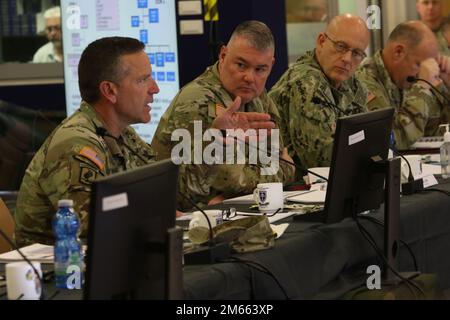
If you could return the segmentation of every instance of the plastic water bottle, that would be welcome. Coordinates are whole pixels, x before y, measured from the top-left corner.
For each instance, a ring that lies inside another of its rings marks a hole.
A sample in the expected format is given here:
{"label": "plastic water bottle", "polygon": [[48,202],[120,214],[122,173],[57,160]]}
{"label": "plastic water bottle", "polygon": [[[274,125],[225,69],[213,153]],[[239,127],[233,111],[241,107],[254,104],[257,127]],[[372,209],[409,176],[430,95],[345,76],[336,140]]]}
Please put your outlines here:
{"label": "plastic water bottle", "polygon": [[440,150],[441,172],[444,179],[450,178],[450,137],[449,124],[444,124],[446,125],[440,125],[446,128],[446,132],[444,135],[444,142],[441,147]]}
{"label": "plastic water bottle", "polygon": [[81,289],[83,264],[83,258],[82,245],[79,239],[80,225],[80,220],[73,208],[73,200],[62,199],[58,201],[58,209],[52,221],[52,225],[56,240],[54,248],[54,266],[56,285],[57,288],[72,289]]}

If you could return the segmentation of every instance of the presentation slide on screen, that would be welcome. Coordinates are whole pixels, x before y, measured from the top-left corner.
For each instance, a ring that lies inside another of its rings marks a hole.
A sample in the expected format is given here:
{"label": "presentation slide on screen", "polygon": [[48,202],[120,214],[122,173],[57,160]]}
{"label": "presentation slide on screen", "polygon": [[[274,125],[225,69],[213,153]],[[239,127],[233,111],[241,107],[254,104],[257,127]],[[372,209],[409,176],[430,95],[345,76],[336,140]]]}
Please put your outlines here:
{"label": "presentation slide on screen", "polygon": [[79,90],[77,69],[81,53],[88,44],[97,39],[110,36],[126,36],[138,39],[146,45],[145,49],[152,65],[152,74],[160,89],[159,93],[155,95],[151,113],[151,122],[147,124],[137,124],[133,126],[144,140],[150,143],[160,118],[167,108],[179,89],[176,21],[175,0],[61,0],[65,81],[67,114],[70,115],[79,108],[81,100]]}

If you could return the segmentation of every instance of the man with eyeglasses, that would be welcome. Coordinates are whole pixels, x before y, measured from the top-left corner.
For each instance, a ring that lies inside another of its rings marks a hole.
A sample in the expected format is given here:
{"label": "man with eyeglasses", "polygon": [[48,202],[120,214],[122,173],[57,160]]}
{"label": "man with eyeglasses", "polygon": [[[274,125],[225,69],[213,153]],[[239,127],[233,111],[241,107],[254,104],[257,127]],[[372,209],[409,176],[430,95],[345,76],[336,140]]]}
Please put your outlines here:
{"label": "man with eyeglasses", "polygon": [[33,58],[33,63],[43,63],[62,62],[63,60],[62,42],[61,23],[61,16],[60,7],[54,7],[45,11],[44,16],[46,28],[45,29],[46,35],[49,42],[37,50]]}
{"label": "man with eyeglasses", "polygon": [[[391,33],[384,49],[380,50],[371,58],[366,60],[357,73],[358,78],[366,85],[369,91],[368,108],[372,110],[384,108],[395,108],[393,127],[396,149],[407,149],[422,136],[431,136],[437,134],[439,123],[444,122],[442,110],[447,107],[441,97],[437,98],[426,81],[442,90],[447,90],[445,85],[441,78],[449,72],[448,58],[438,55],[438,43],[431,30],[423,23],[419,21],[409,21],[398,25]],[[410,82],[411,78],[419,78],[425,81]]]}
{"label": "man with eyeglasses", "polygon": [[308,52],[299,58],[296,63],[289,68],[271,90],[269,95],[277,105],[281,119],[280,129],[289,152],[295,162],[305,169],[321,166],[329,166],[331,161],[332,147],[337,118],[366,111],[367,90],[354,76],[354,72],[366,55],[364,51],[368,47],[370,34],[365,23],[361,18],[347,14],[334,17],[324,32],[320,33],[317,38],[315,50]]}

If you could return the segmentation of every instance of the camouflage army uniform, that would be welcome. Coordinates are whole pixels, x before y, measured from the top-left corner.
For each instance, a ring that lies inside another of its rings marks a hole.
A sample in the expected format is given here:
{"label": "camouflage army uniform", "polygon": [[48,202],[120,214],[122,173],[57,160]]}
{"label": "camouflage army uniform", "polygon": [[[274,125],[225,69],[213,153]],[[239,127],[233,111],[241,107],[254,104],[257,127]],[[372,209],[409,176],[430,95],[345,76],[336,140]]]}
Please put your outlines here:
{"label": "camouflage army uniform", "polygon": [[[215,65],[208,67],[206,71],[196,79],[187,85],[178,93],[161,119],[152,142],[152,147],[158,154],[159,159],[170,158],[172,149],[178,142],[171,141],[172,132],[176,129],[183,128],[188,130],[193,138],[193,121],[202,121],[202,132],[211,127],[212,123],[216,117],[216,113],[232,103],[233,99],[220,82],[218,70],[218,62]],[[180,191],[196,203],[200,205],[204,205],[217,195],[222,194],[226,197],[232,197],[238,195],[252,192],[258,182],[292,182],[294,169],[284,163],[280,162],[280,169],[276,175],[261,175],[257,165],[249,165],[248,157],[245,164],[219,164],[215,165],[197,164],[181,165],[178,186]],[[241,106],[240,110],[248,112],[262,112],[269,113],[275,122],[279,121],[278,112],[265,91],[261,96],[246,104]],[[190,203],[179,199],[179,209],[185,209],[193,207]]]}
{"label": "camouflage army uniform", "polygon": [[445,56],[450,56],[450,51],[448,43],[444,36],[441,28],[434,32],[434,33],[437,39],[439,47],[438,49],[440,54],[447,55]]}
{"label": "camouflage army uniform", "polygon": [[[37,242],[49,244],[53,244],[54,240],[51,223],[53,217],[57,209],[58,199],[72,199],[74,203],[74,209],[80,216],[82,228],[81,237],[86,236],[90,195],[92,182],[97,178],[143,165],[153,161],[154,154],[150,146],[140,139],[132,127],[128,127],[118,140],[106,136],[102,137],[96,134],[98,128],[105,127],[93,108],[83,101],[79,110],[70,117],[64,120],[50,135],[38,151],[27,169],[18,195],[16,213],[16,242],[21,246]],[[134,152],[129,151],[124,144],[130,147]]]}
{"label": "camouflage army uniform", "polygon": [[321,166],[330,166],[336,121],[339,117],[363,112],[367,110],[365,106],[367,95],[366,89],[353,76],[337,89],[331,85],[316,59],[314,52],[308,52],[297,60],[295,64],[290,67],[272,88],[269,95],[277,105],[281,118],[281,128],[283,139],[287,146],[290,154],[294,159],[304,169]]}
{"label": "camouflage army uniform", "polygon": [[[439,103],[434,103],[434,109],[440,109],[441,111],[439,121],[434,120],[433,123],[428,124],[429,129],[429,133],[426,133],[425,136],[439,135],[443,134],[444,130],[436,133],[438,124],[445,124],[450,123],[450,103],[445,101],[441,98],[438,99],[441,101],[436,101]],[[436,37],[438,41],[439,47],[439,53],[443,55],[450,56],[450,48],[448,42],[444,36],[441,28],[435,32]],[[450,96],[450,89],[443,86],[440,86],[440,90],[445,92],[447,96]]]}
{"label": "camouflage army uniform", "polygon": [[[384,65],[380,51],[371,58],[367,59],[357,72],[357,76],[367,87],[370,92],[369,96],[368,107],[371,110],[393,107],[396,109],[394,116],[393,129],[397,149],[408,149],[419,138],[423,136],[430,136],[437,133],[438,125],[441,121],[441,110],[445,107],[442,101],[437,100],[429,91],[416,84],[406,91],[399,89],[392,81]],[[443,90],[443,84],[438,88]]]}

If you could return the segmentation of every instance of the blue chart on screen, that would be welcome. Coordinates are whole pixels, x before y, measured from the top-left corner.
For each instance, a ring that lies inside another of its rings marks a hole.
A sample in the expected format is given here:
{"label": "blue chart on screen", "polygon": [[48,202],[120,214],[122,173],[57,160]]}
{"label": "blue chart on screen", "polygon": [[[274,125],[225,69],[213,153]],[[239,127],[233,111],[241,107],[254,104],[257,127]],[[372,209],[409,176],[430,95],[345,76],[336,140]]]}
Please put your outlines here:
{"label": "blue chart on screen", "polygon": [[67,114],[70,115],[79,108],[81,100],[78,85],[77,67],[81,54],[88,44],[97,39],[110,36],[124,36],[136,38],[145,44],[145,50],[152,65],[152,76],[157,81],[160,91],[154,98],[152,105],[152,119],[150,124],[133,125],[138,133],[146,142],[150,143],[160,118],[164,113],[171,101],[179,90],[178,59],[175,0],[95,0],[61,0],[62,19],[67,22],[63,24],[63,41],[65,81]]}

